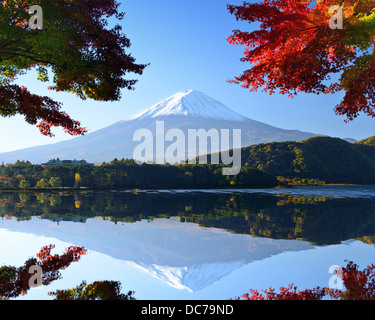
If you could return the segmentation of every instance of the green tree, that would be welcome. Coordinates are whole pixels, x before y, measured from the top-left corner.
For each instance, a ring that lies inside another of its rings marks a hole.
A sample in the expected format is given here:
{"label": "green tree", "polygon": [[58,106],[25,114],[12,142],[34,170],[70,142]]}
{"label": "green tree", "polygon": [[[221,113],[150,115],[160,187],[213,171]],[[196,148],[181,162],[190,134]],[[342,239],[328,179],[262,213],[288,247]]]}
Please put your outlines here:
{"label": "green tree", "polygon": [[49,185],[50,183],[51,187],[56,188],[61,187],[62,183],[62,179],[59,177],[51,177],[49,181]]}
{"label": "green tree", "polygon": [[120,300],[136,300],[133,295],[134,295],[134,291],[129,291],[127,294],[121,293],[121,283],[117,281],[95,281],[94,283],[88,284],[84,281],[79,285],[74,288],[63,290],[58,290],[54,292],[49,293],[56,296],[55,300]]}
{"label": "green tree", "polygon": [[25,181],[24,179],[20,181],[19,188],[22,189],[26,189],[30,188],[30,184],[26,179]]}
{"label": "green tree", "polygon": [[25,87],[12,83],[17,77],[34,68],[38,71],[38,81],[49,82],[51,72],[53,85],[49,87],[51,90],[75,93],[80,99],[93,99],[99,101],[118,101],[121,96],[121,89],[133,90],[137,80],[127,79],[128,73],[142,74],[145,65],[136,64],[134,58],[125,51],[130,45],[130,41],[122,32],[122,28],[117,24],[112,28],[108,28],[109,19],[113,22],[123,19],[124,14],[118,11],[119,3],[115,0],[78,0],[74,1],[58,0],[46,0],[38,1],[42,14],[42,28],[32,28],[29,22],[33,17],[34,13],[30,13],[29,8],[36,2],[28,0],[9,0],[0,2],[0,116],[13,116],[19,114],[24,116],[26,121],[33,125],[37,125],[42,134],[52,136],[51,127],[60,126],[68,133],[72,135],[84,134],[87,130],[81,126],[80,122],[72,119],[61,108],[61,103],[55,101],[50,98],[30,93]]}
{"label": "green tree", "polygon": [[45,189],[46,188],[50,187],[50,184],[47,179],[43,178],[42,179],[38,181],[35,188]]}

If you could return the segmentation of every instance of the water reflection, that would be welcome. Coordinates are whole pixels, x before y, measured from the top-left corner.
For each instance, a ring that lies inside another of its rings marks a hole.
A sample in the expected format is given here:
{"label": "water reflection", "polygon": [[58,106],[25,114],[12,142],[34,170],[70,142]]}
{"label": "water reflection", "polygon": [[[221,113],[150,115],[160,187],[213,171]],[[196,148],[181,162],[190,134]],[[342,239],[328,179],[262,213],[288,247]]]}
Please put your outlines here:
{"label": "water reflection", "polygon": [[[371,187],[347,190],[351,197],[344,197],[344,189],[315,188],[313,193],[304,188],[282,190],[272,189],[267,190],[209,191],[169,191],[46,193],[0,193],[0,228],[18,232],[53,238],[69,243],[83,246],[98,253],[108,255],[156,278],[176,289],[191,292],[204,291],[252,263],[271,260],[287,252],[304,254],[319,247],[336,245],[352,239],[360,241],[365,245],[375,243],[375,202]],[[291,280],[285,279],[284,286]],[[238,294],[244,293],[239,289]]]}
{"label": "water reflection", "polygon": [[[183,223],[190,222],[206,228],[216,228],[239,234],[247,234],[255,236],[276,239],[297,239],[307,241],[315,245],[327,245],[336,244],[349,239],[356,239],[369,243],[375,243],[375,197],[359,197],[357,192],[355,197],[339,197],[328,190],[327,194],[302,194],[298,191],[294,194],[282,193],[278,189],[272,189],[280,192],[276,194],[227,192],[218,193],[202,192],[154,192],[92,192],[70,193],[0,193],[0,216],[4,219],[14,218],[20,221],[38,217],[56,222],[67,221],[84,223],[90,218],[98,217],[116,223],[132,223],[144,220],[151,221],[162,218],[176,218]],[[302,188],[296,188],[295,191],[306,190]]]}

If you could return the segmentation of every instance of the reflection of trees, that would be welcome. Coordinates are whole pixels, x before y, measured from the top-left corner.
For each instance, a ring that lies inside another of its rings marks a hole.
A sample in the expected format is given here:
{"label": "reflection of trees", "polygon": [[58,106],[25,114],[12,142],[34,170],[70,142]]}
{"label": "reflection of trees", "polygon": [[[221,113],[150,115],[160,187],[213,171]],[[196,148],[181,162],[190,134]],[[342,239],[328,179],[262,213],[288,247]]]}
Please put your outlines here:
{"label": "reflection of trees", "polygon": [[55,247],[51,245],[49,246],[43,247],[37,255],[37,258],[31,258],[26,261],[23,266],[19,267],[7,266],[2,266],[0,269],[0,298],[5,299],[14,298],[20,295],[25,295],[30,289],[32,284],[31,279],[34,275],[30,272],[30,268],[34,266],[39,267],[42,271],[40,275],[40,285],[48,285],[54,281],[61,278],[60,270],[67,268],[71,263],[79,261],[82,255],[86,254],[87,250],[82,247],[72,246],[66,249],[62,255],[51,255],[51,250]]}
{"label": "reflection of trees", "polygon": [[358,239],[366,243],[374,243],[375,233],[375,199],[335,199],[322,197],[290,196],[259,194],[221,194],[199,193],[182,194],[134,192],[104,192],[100,193],[90,192],[50,192],[35,192],[24,193],[10,192],[0,194],[0,217],[12,216],[19,220],[28,220],[33,216],[37,216],[54,221],[69,220],[84,222],[88,218],[98,217],[115,222],[134,222],[142,220],[151,220],[159,218],[179,217],[182,222],[193,222],[205,227],[212,227],[224,229],[236,233],[279,239],[302,239],[318,245],[336,244],[349,239]]}
{"label": "reflection of trees", "polygon": [[121,283],[118,281],[96,281],[88,285],[84,280],[80,285],[75,287],[75,288],[63,290],[58,290],[55,292],[51,292],[50,295],[54,295],[56,297],[55,300],[135,300],[134,296],[134,291],[130,291],[126,294],[121,293]]}
{"label": "reflection of trees", "polygon": [[331,299],[348,300],[375,300],[375,265],[372,264],[360,271],[359,266],[352,261],[346,261],[347,265],[336,270],[335,277],[340,278],[342,281],[344,290],[340,289],[335,289],[324,287],[316,287],[312,289],[299,290],[295,285],[289,283],[288,287],[280,287],[278,292],[272,288],[267,289],[260,292],[258,290],[250,289],[249,292],[235,298],[237,300],[321,300],[325,297],[329,296]]}
{"label": "reflection of trees", "polygon": [[298,239],[305,240],[317,245],[337,244],[344,240],[353,239],[363,240],[366,243],[374,244],[375,228],[375,200],[365,199],[325,199],[324,202],[308,203],[288,203],[284,205],[273,206],[261,210],[255,214],[251,214],[235,219],[226,218],[225,220],[217,221],[205,221],[201,223],[206,226],[223,227],[227,224],[232,226],[231,230],[238,233],[248,233],[258,237],[264,237],[278,239]]}
{"label": "reflection of trees", "polygon": [[[82,247],[74,246],[68,247],[62,255],[55,254],[51,256],[51,251],[54,247],[53,244],[42,248],[35,258],[29,258],[22,267],[6,266],[0,267],[0,300],[14,298],[27,293],[31,288],[35,282],[34,277],[38,276],[37,283],[47,286],[53,282],[61,278],[61,274],[60,270],[67,268],[71,263],[79,261],[82,255],[86,254],[87,250]],[[54,296],[56,300],[136,300],[133,296],[134,292],[130,291],[126,294],[121,294],[121,283],[117,281],[96,281],[91,284],[87,284],[84,280],[80,285],[73,289],[59,290],[48,294]],[[33,267],[37,267],[41,270],[39,275],[33,273]]]}

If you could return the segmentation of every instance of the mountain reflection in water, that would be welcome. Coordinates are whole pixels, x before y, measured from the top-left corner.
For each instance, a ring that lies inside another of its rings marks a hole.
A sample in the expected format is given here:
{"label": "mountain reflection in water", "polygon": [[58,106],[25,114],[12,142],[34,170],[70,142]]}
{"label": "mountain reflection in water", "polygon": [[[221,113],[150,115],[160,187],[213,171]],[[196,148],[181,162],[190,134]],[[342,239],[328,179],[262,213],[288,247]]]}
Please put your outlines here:
{"label": "mountain reflection in water", "polygon": [[119,192],[76,192],[22,193],[16,192],[0,193],[0,229],[48,237],[75,244],[124,262],[177,289],[192,292],[202,291],[249,263],[260,261],[288,252],[301,252],[319,247],[331,246],[355,240],[372,247],[375,240],[375,188],[371,186],[350,186],[332,187],[248,190],[174,190]]}

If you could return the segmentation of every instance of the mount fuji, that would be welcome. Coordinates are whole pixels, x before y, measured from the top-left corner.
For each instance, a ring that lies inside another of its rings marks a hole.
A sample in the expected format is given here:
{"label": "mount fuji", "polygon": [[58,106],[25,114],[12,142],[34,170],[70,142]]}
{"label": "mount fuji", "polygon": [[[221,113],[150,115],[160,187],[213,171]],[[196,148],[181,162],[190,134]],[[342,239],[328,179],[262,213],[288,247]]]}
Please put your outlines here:
{"label": "mount fuji", "polygon": [[168,219],[156,219],[150,222],[145,220],[134,223],[114,223],[99,217],[87,219],[83,222],[75,222],[67,220],[61,220],[58,224],[51,220],[34,217],[28,221],[17,221],[17,219],[3,220],[2,229],[17,233],[20,238],[30,235],[34,238],[43,237],[69,243],[77,243],[83,246],[91,252],[101,253],[143,271],[145,275],[149,275],[174,288],[191,292],[200,291],[214,284],[245,265],[270,258],[288,252],[296,253],[314,249],[313,245],[303,241],[260,238],[249,235],[236,234],[220,229],[203,228],[193,223],[182,223],[180,219],[176,217]]}
{"label": "mount fuji", "polygon": [[[218,130],[225,129],[233,130],[241,128],[242,142],[242,147],[260,143],[290,141],[301,141],[318,135],[311,133],[294,130],[286,130],[271,126],[245,117],[233,111],[220,102],[200,92],[193,90],[180,92],[135,115],[89,134],[62,142],[13,151],[0,154],[0,161],[11,163],[21,160],[27,160],[35,164],[42,163],[54,158],[67,159],[84,159],[90,162],[97,163],[110,161],[114,159],[133,158],[133,151],[140,142],[133,141],[134,133],[139,129],[147,129],[154,133],[156,129],[155,125],[157,121],[163,121],[165,130],[174,129],[182,130],[187,135],[189,129],[200,129],[209,130],[214,128]],[[210,150],[209,142],[207,142],[207,150]]]}

